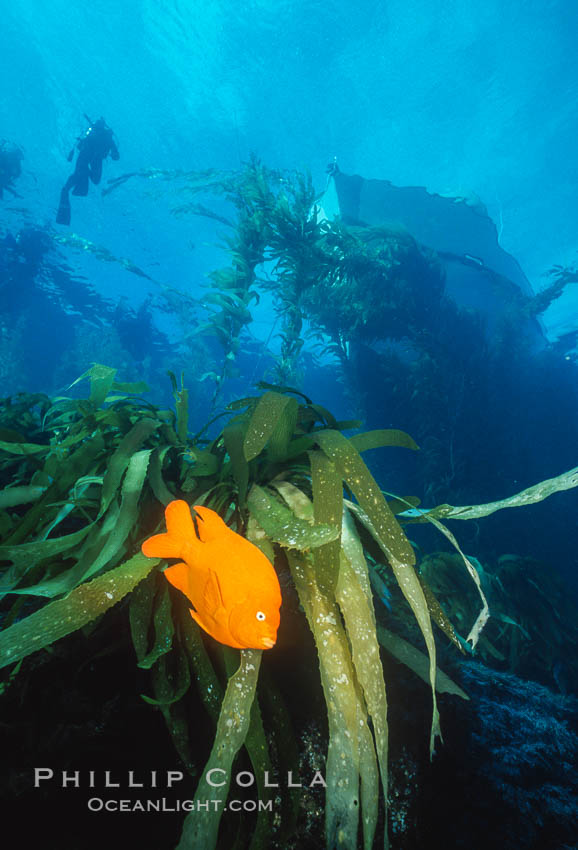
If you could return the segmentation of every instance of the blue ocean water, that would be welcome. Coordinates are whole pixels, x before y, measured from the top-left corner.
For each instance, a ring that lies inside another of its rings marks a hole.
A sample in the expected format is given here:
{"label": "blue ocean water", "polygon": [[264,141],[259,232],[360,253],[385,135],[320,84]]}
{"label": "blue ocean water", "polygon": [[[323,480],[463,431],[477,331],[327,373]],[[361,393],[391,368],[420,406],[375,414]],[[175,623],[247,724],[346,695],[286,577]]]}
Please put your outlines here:
{"label": "blue ocean water", "polygon": [[[38,219],[51,221],[72,140],[86,129],[83,115],[104,115],[119,139],[122,161],[106,170],[106,177],[147,167],[193,169],[238,167],[253,151],[272,167],[309,169],[321,190],[326,163],[336,155],[344,172],[388,179],[397,185],[423,185],[432,192],[481,198],[499,227],[502,246],[517,258],[537,289],[550,264],[575,262],[577,85],[575,7],[572,2],[488,2],[481,6],[462,0],[445,3],[400,2],[347,4],[338,0],[303,2],[130,2],[119,4],[98,0],[85,9],[55,0],[41,3],[21,1],[3,5],[1,43],[2,135],[23,146],[25,177],[20,189]],[[141,264],[161,262],[164,280],[193,278],[199,271],[181,229],[137,189],[101,200],[96,193],[75,211],[74,230]],[[545,317],[549,328],[565,327],[573,310],[572,292]],[[116,285],[133,296],[130,280],[112,281],[109,268],[99,288]]]}
{"label": "blue ocean water", "polygon": [[[4,6],[0,36],[1,136],[22,148],[24,156],[16,197],[5,195],[2,207],[3,231],[15,234],[24,226],[53,226],[60,188],[71,170],[65,159],[76,138],[87,130],[86,117],[104,116],[119,140],[120,161],[104,163],[104,181],[149,168],[173,170],[237,169],[254,153],[269,167],[308,170],[320,192],[326,184],[325,165],[336,156],[342,172],[387,180],[398,186],[424,186],[430,193],[481,200],[496,224],[501,246],[518,260],[536,292],[547,284],[543,276],[555,263],[565,267],[576,263],[578,78],[575,61],[576,40],[575,9],[573,2],[489,3],[362,2],[355,8],[344,2],[158,2],[94,2],[87,8],[53,0],[43,3],[19,1]],[[94,188],[86,198],[73,198],[72,231],[120,258],[125,258],[154,279],[202,299],[207,272],[223,264],[219,226],[203,218],[177,218],[169,211],[184,199],[174,186],[149,183],[128,183],[106,197]],[[26,368],[18,365],[3,378],[3,395],[22,389],[55,391],[98,358],[87,332],[85,350],[74,355],[83,362],[55,369],[67,349],[67,328],[55,333],[32,327],[24,340]],[[136,310],[158,293],[154,285],[120,266],[68,248],[59,254],[72,271],[117,305]],[[576,400],[562,397],[552,404],[537,404],[531,417],[543,417],[542,439],[534,454],[551,458],[535,467],[536,476],[548,477],[573,466],[574,424],[553,449],[547,430]],[[542,317],[549,341],[576,330],[577,290],[571,285]],[[253,310],[252,334],[275,345],[275,321],[269,300]],[[349,415],[338,387],[320,375],[315,380],[340,415]],[[157,312],[153,322],[177,345],[184,329]],[[144,331],[136,329],[132,347],[152,344]],[[534,483],[524,467],[509,484]],[[528,411],[520,410],[520,441]],[[191,316],[191,331],[200,318]]]}
{"label": "blue ocean water", "polygon": [[[488,212],[501,247],[518,262],[534,293],[544,290],[554,265],[576,272],[578,207],[578,14],[574,0],[434,0],[360,0],[355,4],[337,0],[128,0],[70,4],[61,0],[13,0],[2,4],[0,32],[0,140],[22,153],[22,172],[0,199],[0,398],[22,391],[59,395],[95,361],[119,368],[120,380],[149,382],[151,402],[165,407],[173,402],[166,370],[184,374],[191,396],[190,429],[199,429],[211,413],[212,378],[223,355],[217,341],[198,332],[211,313],[206,298],[210,272],[227,264],[226,227],[216,219],[174,213],[190,199],[177,172],[236,172],[255,155],[270,169],[309,172],[319,193],[333,187],[326,166],[336,160],[341,173],[411,187]],[[483,357],[497,340],[464,332],[445,337],[430,384],[406,395],[386,369],[392,351],[411,370],[415,351],[370,341],[356,353],[356,381],[347,385],[334,358],[320,356],[309,340],[302,350],[300,388],[345,420],[361,414],[367,428],[400,428],[415,436],[423,451],[410,457],[374,452],[369,463],[383,489],[422,499],[422,505],[494,502],[575,467],[578,421],[578,289],[572,281],[542,314],[538,350],[500,342],[500,360]],[[505,511],[454,530],[465,550],[484,562],[513,555],[536,560],[561,581],[569,597],[578,595],[578,497],[576,489],[555,494],[539,505]],[[270,294],[263,289],[236,360],[236,372],[219,403],[252,393],[257,380],[270,378],[280,351],[280,319]],[[90,186],[86,197],[71,196],[71,226],[55,222],[61,189],[74,166],[66,160],[73,145],[100,115],[113,130],[121,158],[104,162],[102,184]],[[413,541],[421,554],[442,546],[432,530],[417,529]],[[210,207],[221,217],[230,212],[219,198]],[[170,179],[142,177],[152,169],[173,174]],[[169,290],[181,305],[177,311],[164,296]],[[114,188],[111,182],[127,174],[134,175]],[[487,314],[496,295],[488,290]]]}

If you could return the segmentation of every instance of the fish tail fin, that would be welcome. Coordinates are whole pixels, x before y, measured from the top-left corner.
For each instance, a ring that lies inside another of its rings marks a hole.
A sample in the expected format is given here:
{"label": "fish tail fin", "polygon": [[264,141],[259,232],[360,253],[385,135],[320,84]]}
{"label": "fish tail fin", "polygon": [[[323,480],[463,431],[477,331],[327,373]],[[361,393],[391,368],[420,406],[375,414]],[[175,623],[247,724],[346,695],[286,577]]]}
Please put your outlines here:
{"label": "fish tail fin", "polygon": [[189,540],[196,535],[195,534],[190,508],[187,502],[183,500],[174,500],[166,507],[165,512],[168,536]]}
{"label": "fish tail fin", "polygon": [[165,514],[167,529],[167,533],[154,536],[143,542],[141,549],[144,555],[148,557],[175,558],[184,557],[186,550],[196,538],[195,532],[189,506],[184,500],[174,500],[166,507]]}
{"label": "fish tail fin", "polygon": [[201,505],[195,505],[194,510],[197,516],[196,526],[198,530],[198,534],[201,541],[204,542],[221,537],[230,530],[220,515],[211,509]]}
{"label": "fish tail fin", "polygon": [[172,537],[168,534],[160,534],[149,538],[142,543],[141,550],[146,557],[165,558],[177,558],[182,557],[184,541],[179,540]]}

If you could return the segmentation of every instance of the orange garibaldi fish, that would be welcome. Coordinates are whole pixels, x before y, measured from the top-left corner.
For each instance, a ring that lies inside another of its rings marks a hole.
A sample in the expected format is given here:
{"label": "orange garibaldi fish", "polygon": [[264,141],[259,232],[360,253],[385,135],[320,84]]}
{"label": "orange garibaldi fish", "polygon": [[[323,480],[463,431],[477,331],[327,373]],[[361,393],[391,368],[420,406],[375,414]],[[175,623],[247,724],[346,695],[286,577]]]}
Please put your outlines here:
{"label": "orange garibaldi fish", "polygon": [[174,500],[167,506],[165,512],[167,533],[153,536],[142,543],[142,552],[146,557],[178,558],[182,561],[167,568],[163,573],[169,582],[184,593],[195,608],[190,613],[199,626],[221,643],[237,648],[270,649],[275,645],[280,619],[281,592],[276,572],[267,557],[252,543],[229,528],[216,512],[203,506],[195,506],[196,523],[192,518],[189,506],[184,500]]}

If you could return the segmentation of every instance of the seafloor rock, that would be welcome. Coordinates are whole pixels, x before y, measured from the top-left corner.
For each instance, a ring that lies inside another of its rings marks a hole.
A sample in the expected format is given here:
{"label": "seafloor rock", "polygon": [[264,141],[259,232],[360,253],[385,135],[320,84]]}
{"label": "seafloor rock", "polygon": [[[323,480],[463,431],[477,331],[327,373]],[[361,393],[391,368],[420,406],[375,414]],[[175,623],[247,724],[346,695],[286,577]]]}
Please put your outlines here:
{"label": "seafloor rock", "polygon": [[[394,807],[401,775],[407,776],[407,764],[412,763],[414,799],[402,824],[392,815],[393,847],[405,850],[432,845],[467,849],[498,847],[502,850],[571,850],[576,847],[578,802],[578,700],[555,693],[541,685],[506,673],[499,673],[477,663],[463,663],[454,675],[471,697],[469,704],[454,698],[444,698],[441,709],[444,744],[440,745],[431,765],[423,760],[423,751],[411,758],[406,752],[395,758],[392,766]],[[398,769],[400,764],[405,764],[405,772]]]}

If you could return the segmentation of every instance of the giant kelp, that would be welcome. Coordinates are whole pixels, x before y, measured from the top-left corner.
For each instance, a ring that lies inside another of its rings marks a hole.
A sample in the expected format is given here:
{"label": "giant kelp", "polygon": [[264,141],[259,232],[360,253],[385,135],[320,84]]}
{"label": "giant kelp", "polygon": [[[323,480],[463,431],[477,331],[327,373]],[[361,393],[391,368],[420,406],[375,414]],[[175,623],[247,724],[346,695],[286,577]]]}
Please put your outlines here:
{"label": "giant kelp", "polygon": [[187,307],[189,327],[197,305],[196,300],[181,291],[153,279],[131,261],[117,257],[102,246],[75,235],[62,235],[49,226],[24,226],[14,235],[0,232],[0,289],[2,301],[0,320],[0,393],[40,386],[49,392],[68,383],[79,370],[78,363],[88,364],[98,358],[117,363],[127,371],[138,362],[140,373],[156,384],[162,382],[165,373],[159,365],[173,348],[169,338],[157,328],[151,313],[152,299],[150,293],[136,311],[132,309],[126,296],[112,299],[101,295],[93,283],[94,265],[88,276],[79,274],[72,263],[64,260],[63,249],[72,254],[89,254],[100,262],[113,263],[149,282],[156,291],[154,305],[163,309],[177,300],[182,310]]}
{"label": "giant kelp", "polygon": [[[91,382],[88,398],[21,397],[0,406],[0,561],[4,566],[0,587],[5,612],[0,644],[2,666],[14,665],[6,683],[15,689],[27,674],[27,657],[88,624],[98,631],[101,618],[125,611],[139,668],[150,672],[151,694],[142,697],[162,714],[180,758],[191,774],[201,773],[195,801],[225,804],[233,765],[248,760],[257,779],[259,800],[268,800],[265,772],[294,770],[297,746],[290,728],[295,705],[275,684],[277,653],[234,652],[204,637],[188,614],[184,601],[162,578],[162,563],[138,555],[141,541],[159,528],[164,506],[177,497],[209,506],[266,552],[282,576],[285,596],[299,600],[284,615],[311,633],[326,710],[326,846],[356,848],[361,831],[364,849],[374,846],[378,824],[387,846],[388,772],[387,696],[379,645],[425,681],[431,690],[430,753],[440,732],[436,692],[468,696],[436,666],[435,626],[454,647],[473,651],[489,614],[476,560],[463,553],[446,520],[478,518],[504,507],[527,504],[577,483],[574,471],[495,505],[410,512],[416,501],[384,494],[361,457],[377,447],[418,448],[410,436],[399,430],[378,430],[347,437],[360,423],[336,421],[331,413],[295,389],[262,383],[260,394],[231,403],[193,437],[189,436],[189,395],[184,383],[171,374],[175,410],[160,410],[141,398],[145,385],[118,382],[114,368],[94,365],[82,378]],[[447,420],[455,381],[464,401],[466,370],[455,371],[447,340],[479,328],[446,300],[437,262],[408,236],[382,229],[354,228],[319,220],[312,183],[305,176],[272,173],[254,159],[242,173],[193,175],[146,172],[147,179],[181,179],[193,197],[205,191],[225,197],[235,213],[226,218],[195,202],[174,211],[209,216],[234,229],[225,242],[231,263],[213,273],[204,302],[210,316],[192,332],[215,335],[224,350],[222,368],[213,371],[215,414],[225,379],[235,375],[236,360],[259,288],[271,290],[279,311],[281,350],[276,366],[276,380],[286,382],[298,375],[303,319],[309,319],[351,379],[355,348],[379,339],[411,344],[411,358],[391,358],[393,379],[403,387],[403,398],[420,397],[425,416],[415,416],[420,433]],[[295,789],[281,789],[281,824],[266,810],[239,826],[219,806],[200,809],[186,818],[179,849],[215,847],[219,836],[237,834],[238,846],[268,847],[293,835],[299,816]],[[442,583],[429,575],[427,558],[419,571],[406,528],[418,520],[432,523],[458,551],[455,558],[446,557]],[[200,711],[215,725],[215,739],[203,771],[204,753],[191,745]],[[388,597],[396,609],[386,629],[375,600]],[[207,784],[207,769],[224,769],[227,784],[218,789]],[[453,441],[461,423],[456,409],[447,441],[454,475]],[[503,606],[501,624],[521,626]],[[468,599],[461,607],[446,604],[457,595]],[[304,685],[297,697],[307,704],[310,694]],[[97,250],[96,255],[110,263],[115,257]],[[472,578],[477,586],[473,599],[467,593]],[[79,243],[74,247],[95,252],[95,246]],[[441,482],[433,473],[430,495]],[[223,415],[227,423],[214,435]]]}
{"label": "giant kelp", "polygon": [[232,214],[226,218],[198,203],[184,205],[173,211],[178,215],[191,214],[217,219],[233,231],[223,239],[232,264],[210,274],[210,291],[204,300],[212,314],[196,331],[217,336],[225,353],[224,372],[216,377],[216,399],[228,374],[232,374],[243,328],[253,320],[248,308],[260,289],[272,291],[277,309],[281,350],[276,360],[275,381],[282,384],[296,380],[299,370],[299,356],[304,343],[302,327],[305,318],[342,361],[348,361],[348,344],[362,340],[382,340],[389,337],[418,339],[438,322],[438,313],[444,306],[442,277],[433,254],[421,250],[410,235],[383,228],[346,227],[342,222],[322,219],[317,206],[318,196],[308,174],[269,169],[254,157],[240,171],[221,174],[145,171],[117,179],[111,189],[134,177],[182,182],[181,191],[193,195],[206,194],[226,199]]}
{"label": "giant kelp", "polygon": [[[199,633],[179,595],[161,578],[159,562],[138,554],[141,541],[160,526],[163,506],[177,496],[212,507],[267,554],[287,580],[289,573],[315,642],[328,719],[326,782],[326,846],[356,848],[361,823],[364,848],[373,847],[380,805],[386,811],[388,740],[386,688],[378,643],[429,682],[433,698],[430,749],[440,731],[435,689],[466,695],[437,669],[432,621],[451,633],[431,590],[416,573],[414,551],[402,527],[404,502],[387,502],[360,454],[379,445],[417,449],[407,433],[387,430],[346,437],[343,431],[359,423],[336,422],[328,411],[291,389],[263,387],[264,392],[229,406],[227,423],[214,438],[187,437],[187,391],[174,380],[175,411],[161,411],[138,397],[146,387],[117,382],[115,369],[95,365],[83,378],[90,380],[89,398],[20,401],[21,416],[6,403],[2,409],[9,417],[0,448],[3,494],[29,487],[29,499],[4,500],[0,518],[4,628],[0,636],[1,666],[20,665],[24,658],[100,617],[113,606],[126,606],[138,664],[150,673],[154,696],[145,698],[162,713],[182,761],[192,773],[201,767],[191,745],[191,729],[202,706],[217,728],[207,768],[221,767],[228,777],[239,750],[244,746],[256,777],[260,800],[268,799],[263,779],[274,753],[278,770],[293,769],[291,748],[278,744],[291,711],[267,677],[259,677],[261,651],[234,651],[215,644]],[[389,566],[406,618],[415,622],[425,641],[427,656],[377,625],[371,584],[377,559]],[[179,848],[215,847],[223,809],[216,807],[187,816]],[[243,840],[253,848],[270,846],[274,836],[271,812],[262,811]],[[229,787],[209,788],[204,769],[196,799],[225,801]],[[285,836],[295,828],[296,810],[284,789]],[[8,684],[18,688],[20,666]],[[275,667],[275,649],[265,659]]]}
{"label": "giant kelp", "polygon": [[[476,566],[487,596],[492,616],[478,644],[478,655],[486,664],[500,670],[507,670],[523,677],[538,680],[564,692],[576,690],[578,683],[578,628],[575,622],[574,604],[565,591],[562,581],[543,564],[531,558],[505,553],[489,563],[482,563],[476,559]],[[420,564],[420,573],[434,592],[452,622],[460,628],[464,622],[469,622],[475,611],[477,600],[471,593],[461,569],[458,556],[445,552],[437,552],[425,557]]]}
{"label": "giant kelp", "polygon": [[[232,262],[211,276],[211,289],[205,302],[210,314],[198,331],[216,336],[226,357],[220,367],[203,369],[203,377],[215,380],[214,403],[220,400],[226,378],[237,375],[243,334],[251,325],[253,306],[262,290],[271,290],[278,311],[269,336],[278,335],[281,350],[269,377],[277,383],[299,385],[303,347],[309,332],[323,353],[336,357],[353,407],[368,423],[397,422],[410,429],[422,447],[425,458],[412,488],[432,504],[459,493],[464,500],[482,501],[517,477],[517,470],[527,466],[546,426],[542,419],[549,405],[535,405],[536,399],[547,395],[560,412],[555,423],[547,423],[563,441],[576,425],[575,366],[559,356],[575,346],[569,334],[555,351],[537,350],[522,328],[529,317],[537,317],[576,280],[576,269],[556,266],[548,272],[553,281],[533,298],[493,272],[490,296],[501,304],[495,322],[475,299],[459,304],[444,283],[444,249],[438,254],[420,244],[420,232],[431,228],[425,209],[415,208],[415,233],[391,226],[362,226],[365,219],[328,220],[323,217],[310,178],[298,172],[272,170],[254,158],[239,170],[221,173],[148,170],[122,176],[105,191],[118,188],[129,179],[145,180],[148,191],[162,191],[169,186],[186,197],[173,213],[206,216],[232,229],[224,240]],[[473,243],[452,273],[466,275],[459,291],[467,292],[468,271],[478,254]],[[533,409],[525,428],[527,441],[518,440],[519,410]],[[536,480],[546,476],[554,462],[536,470]],[[478,443],[478,453],[470,452],[472,442]],[[412,190],[402,193],[418,201]],[[443,201],[451,214],[451,201]],[[380,393],[371,391],[378,382]]]}

